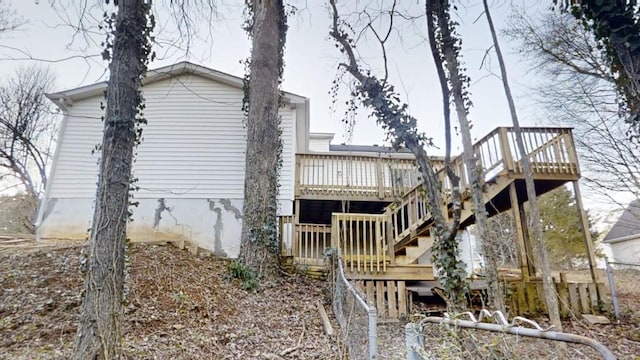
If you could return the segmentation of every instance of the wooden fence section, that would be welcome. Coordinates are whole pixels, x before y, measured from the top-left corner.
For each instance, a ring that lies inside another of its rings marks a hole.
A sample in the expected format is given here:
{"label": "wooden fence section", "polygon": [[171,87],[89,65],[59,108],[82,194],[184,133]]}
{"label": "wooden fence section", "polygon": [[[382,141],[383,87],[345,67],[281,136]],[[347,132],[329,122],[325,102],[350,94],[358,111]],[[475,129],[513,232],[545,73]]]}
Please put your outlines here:
{"label": "wooden fence section", "polygon": [[298,199],[342,199],[370,201],[381,200],[389,201],[404,194],[418,183],[418,173],[413,157],[408,154],[401,157],[395,157],[379,155],[359,155],[335,153],[337,154],[296,154],[296,171],[295,194]]}
{"label": "wooden fence section", "polygon": [[410,312],[411,300],[407,291],[405,281],[397,281],[393,280],[385,281],[371,280],[363,281],[356,281],[356,285],[360,292],[365,295],[369,304],[376,307],[378,314],[378,319],[390,319],[407,318]]}
{"label": "wooden fence section", "polygon": [[[571,314],[600,314],[607,311],[604,307],[606,303],[606,288],[604,284],[565,282],[560,282],[555,284],[559,298],[561,317],[567,317]],[[542,314],[546,313],[546,307],[542,285],[542,281],[534,281],[530,282],[515,282],[509,283],[510,293],[510,298],[508,304],[510,307],[510,312],[514,314]]]}
{"label": "wooden fence section", "polygon": [[385,215],[345,213],[334,213],[332,216],[332,238],[334,242],[333,246],[341,250],[343,258],[345,262],[345,271],[354,272],[384,272],[387,268],[387,264],[391,259],[388,250],[387,240],[385,235],[387,223]]}

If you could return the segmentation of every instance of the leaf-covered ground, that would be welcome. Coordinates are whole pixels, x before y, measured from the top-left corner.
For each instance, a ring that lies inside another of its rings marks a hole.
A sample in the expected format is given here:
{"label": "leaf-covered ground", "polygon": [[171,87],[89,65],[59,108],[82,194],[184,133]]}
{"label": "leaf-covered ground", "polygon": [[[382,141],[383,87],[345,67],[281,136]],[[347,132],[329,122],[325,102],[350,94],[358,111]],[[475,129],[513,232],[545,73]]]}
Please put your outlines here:
{"label": "leaf-covered ground", "polygon": [[[129,292],[125,305],[124,354],[127,359],[339,359],[342,352],[337,340],[324,334],[316,306],[318,301],[323,302],[331,318],[326,283],[298,276],[286,277],[276,283],[264,284],[258,292],[243,292],[237,282],[228,278],[226,260],[197,257],[171,246],[134,245],[131,252]],[[69,359],[74,338],[84,278],[80,270],[81,252],[86,251],[82,244],[64,242],[41,245],[29,241],[21,242],[10,241],[0,242],[0,359]],[[619,359],[640,360],[640,271],[616,271],[616,278],[624,317],[621,321],[606,325],[591,325],[576,319],[564,322],[564,330],[594,338],[609,347]],[[379,359],[404,359],[404,323],[387,323],[378,326]],[[540,340],[528,341],[514,341],[520,358],[568,358],[548,351],[549,343]],[[491,347],[494,341],[505,342],[503,337],[490,336],[480,343],[481,347]],[[426,340],[434,346],[448,346],[442,335]],[[592,359],[594,354],[584,350],[584,358],[573,353],[570,358]],[[481,338],[485,335],[470,333],[467,339]]]}
{"label": "leaf-covered ground", "polygon": [[[213,258],[201,258],[170,246],[134,245],[131,252],[131,273],[130,290],[125,306],[124,348],[125,358],[136,359],[328,359],[340,358],[337,342],[324,334],[317,309],[317,301],[325,302],[325,283],[296,276],[288,277],[276,283],[265,284],[258,292],[248,292],[241,290],[239,285],[227,277],[227,261]],[[83,280],[80,270],[80,254],[84,246],[70,246],[20,247],[0,248],[0,359],[69,359],[77,324]]]}

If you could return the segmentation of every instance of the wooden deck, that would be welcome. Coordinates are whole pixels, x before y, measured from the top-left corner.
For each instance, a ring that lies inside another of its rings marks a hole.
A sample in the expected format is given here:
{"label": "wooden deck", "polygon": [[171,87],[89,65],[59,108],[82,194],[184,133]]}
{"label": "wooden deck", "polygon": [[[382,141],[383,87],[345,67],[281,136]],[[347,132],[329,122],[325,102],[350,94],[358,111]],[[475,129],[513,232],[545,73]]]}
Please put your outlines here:
{"label": "wooden deck", "polygon": [[[350,270],[384,271],[387,265],[406,265],[420,262],[426,266],[424,254],[430,250],[432,242],[429,238],[432,218],[422,191],[422,183],[417,181],[417,172],[412,158],[403,157],[344,154],[298,154],[296,160],[296,201],[313,199],[389,201],[389,205],[380,214],[357,214],[333,213],[330,224],[290,224],[288,237],[290,245],[288,250],[299,264],[321,266],[324,248],[340,248]],[[513,208],[515,203],[527,201],[523,186],[522,154],[517,149],[513,128],[499,127],[474,144],[474,150],[483,171],[485,199],[490,214]],[[532,164],[534,179],[540,187],[538,192],[543,193],[570,181],[579,179],[580,173],[571,132],[568,128],[522,128],[525,150]],[[461,155],[452,159],[452,167],[460,179],[463,196],[462,227],[473,223],[473,207],[469,198],[469,173]],[[435,160],[441,182],[443,198],[450,204],[452,188],[442,169],[441,159]],[[297,222],[292,216],[290,222]]]}
{"label": "wooden deck", "polygon": [[[436,280],[429,255],[433,241],[430,235],[432,219],[412,157],[337,153],[333,154],[297,154],[296,159],[296,215],[281,219],[281,238],[284,255],[291,256],[297,266],[321,275],[325,264],[324,255],[327,249],[339,249],[345,262],[345,267],[350,278],[362,282],[368,292],[370,286],[393,289],[397,301],[399,281]],[[520,227],[526,226],[521,205],[525,202],[523,157],[527,156],[531,162],[538,195],[572,181],[576,187],[580,172],[571,131],[566,128],[522,128],[525,155],[517,150],[515,134],[512,128],[499,127],[474,144],[474,151],[483,171],[485,202],[490,215],[512,209]],[[305,201],[354,201],[385,202],[389,204],[376,214],[333,212],[330,224],[305,224],[298,221],[304,209],[300,204]],[[540,307],[531,303],[525,309],[523,299],[535,298],[536,285],[529,285],[529,275],[536,271],[527,261],[526,251],[531,248],[525,235],[519,231],[518,252],[521,259],[522,286],[516,284],[513,288],[515,300],[511,306],[518,311],[538,311]],[[463,196],[461,228],[474,223],[473,208],[469,196],[469,173],[460,154],[452,160],[453,171],[459,176]],[[444,173],[442,159],[434,159],[442,187],[442,196],[450,210],[452,187]],[[603,300],[602,295],[580,295],[577,301],[592,304]],[[576,291],[591,294],[599,287],[586,285],[576,285]],[[562,285],[557,289],[569,294],[574,287]],[[562,299],[571,302],[571,298]]]}

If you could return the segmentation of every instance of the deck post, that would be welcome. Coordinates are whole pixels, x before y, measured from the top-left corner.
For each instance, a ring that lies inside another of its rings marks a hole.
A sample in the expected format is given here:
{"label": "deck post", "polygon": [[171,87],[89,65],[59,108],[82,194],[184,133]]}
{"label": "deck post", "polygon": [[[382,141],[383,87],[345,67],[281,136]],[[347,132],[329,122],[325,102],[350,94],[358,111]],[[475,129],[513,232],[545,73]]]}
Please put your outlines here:
{"label": "deck post", "polygon": [[[375,162],[376,174],[376,178],[378,190],[378,196],[381,200],[385,198],[385,191],[382,160],[379,156]],[[394,192],[393,185],[394,183],[395,182],[391,181],[392,191],[393,194]]]}
{"label": "deck post", "polygon": [[291,239],[292,243],[291,246],[292,256],[296,257],[300,257],[299,251],[300,249],[300,241],[301,241],[299,228],[300,220],[299,222],[300,212],[300,200],[295,200],[294,206],[293,225],[292,223],[293,229],[293,235]]}
{"label": "deck post", "polygon": [[521,218],[520,204],[519,204],[515,182],[512,182],[509,186],[509,190],[511,206],[513,212],[514,222],[517,237],[516,242],[518,252],[518,256],[520,264],[520,268],[522,276],[522,280],[526,282],[530,279],[531,272],[529,271],[533,270],[528,261],[525,237],[525,232],[526,228],[523,228],[523,222]]}
{"label": "deck post", "polygon": [[390,258],[390,265],[396,265],[395,258],[395,240],[393,235],[392,220],[391,212],[388,207],[385,213],[386,222],[385,231],[386,242],[388,249],[388,254]]}
{"label": "deck post", "polygon": [[575,174],[578,175],[580,174],[580,169],[576,151],[575,143],[573,139],[573,135],[570,129],[566,134],[567,144],[567,148],[571,169],[571,174],[574,174],[574,166],[575,168]]}
{"label": "deck post", "polygon": [[300,182],[303,168],[301,162],[302,162],[300,154],[296,154],[295,157],[295,172],[294,191],[294,195],[297,199],[301,194],[300,187]]}
{"label": "deck post", "polygon": [[510,172],[514,170],[513,167],[513,159],[511,153],[507,132],[507,128],[503,127],[499,127],[499,135],[501,151],[505,170]]}
{"label": "deck post", "polygon": [[[581,225],[588,257],[589,264],[592,280],[594,284],[598,284],[599,276],[597,270],[597,266],[595,258],[593,246],[587,215],[584,209],[582,201],[581,194],[579,187],[578,180],[572,181],[574,190],[574,194],[578,211],[578,215],[581,220]],[[602,299],[602,294],[598,294],[599,299]]]}

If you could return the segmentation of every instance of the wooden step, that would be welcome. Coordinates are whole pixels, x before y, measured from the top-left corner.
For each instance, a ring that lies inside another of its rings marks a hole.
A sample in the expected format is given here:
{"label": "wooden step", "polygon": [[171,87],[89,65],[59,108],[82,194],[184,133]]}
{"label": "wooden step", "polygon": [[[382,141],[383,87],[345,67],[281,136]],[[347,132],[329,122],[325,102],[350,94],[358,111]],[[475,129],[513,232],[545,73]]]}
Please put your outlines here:
{"label": "wooden step", "polygon": [[418,245],[412,246],[406,246],[405,249],[406,255],[402,256],[403,255],[396,256],[396,263],[400,265],[404,265],[411,264],[415,263],[418,259],[428,251],[430,251],[433,245],[433,238],[430,236],[421,236],[417,238]]}
{"label": "wooden step", "polygon": [[397,266],[388,265],[384,271],[377,272],[365,271],[361,271],[345,269],[345,271],[347,278],[355,280],[414,280],[435,280],[433,268],[431,265],[410,264],[412,265],[395,265]]}

